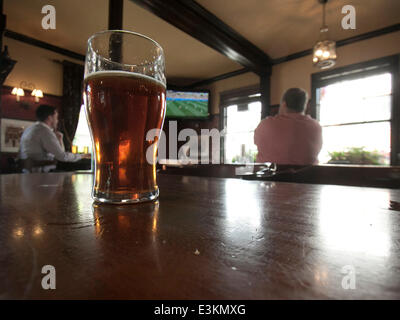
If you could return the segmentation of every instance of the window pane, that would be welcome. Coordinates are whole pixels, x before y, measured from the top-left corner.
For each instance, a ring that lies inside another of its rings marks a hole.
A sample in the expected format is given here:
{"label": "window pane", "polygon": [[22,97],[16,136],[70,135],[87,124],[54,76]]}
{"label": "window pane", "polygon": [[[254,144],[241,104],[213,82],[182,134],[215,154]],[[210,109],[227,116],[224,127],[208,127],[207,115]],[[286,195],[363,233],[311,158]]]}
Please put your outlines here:
{"label": "window pane", "polygon": [[226,128],[228,133],[248,132],[255,129],[259,123],[261,119],[261,102],[256,102],[248,104],[248,110],[244,111],[238,111],[238,106],[236,105],[229,106],[226,108],[227,118]]}
{"label": "window pane", "polygon": [[391,73],[387,73],[379,75],[366,77],[359,79],[335,83],[319,89],[320,99],[320,121],[321,125],[327,125],[380,120],[387,120],[391,119],[391,95],[392,91],[391,84]]}
{"label": "window pane", "polygon": [[92,147],[92,143],[89,129],[86,118],[85,109],[83,105],[82,104],[80,112],[78,124],[74,139],[73,140],[73,145],[79,146],[78,147],[78,152],[83,152],[84,148],[84,147],[88,147],[89,151],[89,153],[91,153]]}
{"label": "window pane", "polygon": [[331,158],[328,152],[343,152],[348,151],[348,148],[359,148],[364,147],[364,150],[371,152],[376,152],[380,155],[379,163],[388,165],[390,162],[390,122],[383,122],[379,123],[352,125],[336,126],[323,128],[323,147],[319,155],[319,161],[322,163],[327,163]]}
{"label": "window pane", "polygon": [[226,135],[224,140],[225,142],[225,163],[241,163],[254,162],[254,158],[257,152],[257,148],[254,144],[254,131],[244,133],[231,133]]}
{"label": "window pane", "polygon": [[226,134],[224,140],[224,148],[225,156],[224,163],[240,163],[253,162],[257,149],[254,143],[254,131],[261,119],[261,102],[254,102],[243,106],[244,110],[239,111],[237,105],[228,106],[226,109]]}

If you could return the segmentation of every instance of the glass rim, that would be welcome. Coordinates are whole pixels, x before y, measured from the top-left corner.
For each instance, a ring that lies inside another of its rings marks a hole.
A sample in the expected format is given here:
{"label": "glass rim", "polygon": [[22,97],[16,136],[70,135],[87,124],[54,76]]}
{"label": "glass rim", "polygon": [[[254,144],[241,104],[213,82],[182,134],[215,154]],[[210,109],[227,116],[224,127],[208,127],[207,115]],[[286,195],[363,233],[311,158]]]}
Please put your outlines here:
{"label": "glass rim", "polygon": [[117,29],[114,29],[110,30],[105,30],[97,32],[93,34],[87,39],[88,47],[93,48],[91,44],[93,39],[98,36],[104,34],[110,33],[110,34],[114,33],[115,34],[128,34],[140,37],[148,40],[153,43],[156,47],[160,49],[162,54],[165,60],[164,51],[162,47],[159,43],[147,36],[140,33],[127,30]]}

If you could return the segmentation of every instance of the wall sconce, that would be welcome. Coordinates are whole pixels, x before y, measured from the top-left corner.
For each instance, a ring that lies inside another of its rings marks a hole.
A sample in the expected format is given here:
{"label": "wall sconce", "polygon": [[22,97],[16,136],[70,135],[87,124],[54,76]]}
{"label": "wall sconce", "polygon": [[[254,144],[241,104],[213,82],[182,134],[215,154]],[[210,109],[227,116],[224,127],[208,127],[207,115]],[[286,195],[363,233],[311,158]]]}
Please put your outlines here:
{"label": "wall sconce", "polygon": [[19,87],[14,87],[11,93],[11,94],[16,96],[16,101],[20,102],[20,97],[25,95],[25,93],[23,87],[27,89],[32,91],[30,95],[34,96],[35,102],[38,103],[40,98],[43,98],[43,94],[42,90],[38,89],[36,89],[34,84],[23,81],[22,80]]}
{"label": "wall sconce", "polygon": [[14,87],[11,93],[12,95],[16,95],[16,101],[19,102],[20,100],[20,96],[24,96],[25,94],[23,89],[21,88]]}
{"label": "wall sconce", "polygon": [[34,89],[31,94],[31,95],[35,97],[35,102],[39,102],[39,98],[43,98],[43,92],[39,89]]}

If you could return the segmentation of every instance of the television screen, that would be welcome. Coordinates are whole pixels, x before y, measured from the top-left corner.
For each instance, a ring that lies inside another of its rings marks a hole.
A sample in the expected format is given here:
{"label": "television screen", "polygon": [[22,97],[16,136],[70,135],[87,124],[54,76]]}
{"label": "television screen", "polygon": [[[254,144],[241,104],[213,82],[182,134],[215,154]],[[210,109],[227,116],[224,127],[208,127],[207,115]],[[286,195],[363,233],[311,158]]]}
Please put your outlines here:
{"label": "television screen", "polygon": [[201,91],[193,92],[185,91],[167,90],[167,96],[166,117],[173,118],[205,118],[209,116],[209,92],[205,91]]}

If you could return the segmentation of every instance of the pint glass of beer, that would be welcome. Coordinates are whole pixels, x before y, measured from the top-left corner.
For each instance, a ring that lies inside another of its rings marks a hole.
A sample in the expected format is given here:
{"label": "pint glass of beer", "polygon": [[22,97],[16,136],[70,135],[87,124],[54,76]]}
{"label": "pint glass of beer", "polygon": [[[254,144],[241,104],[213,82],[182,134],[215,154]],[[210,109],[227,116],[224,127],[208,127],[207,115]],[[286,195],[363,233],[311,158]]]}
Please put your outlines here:
{"label": "pint glass of beer", "polygon": [[[88,48],[85,63],[84,86],[84,96],[87,118],[92,138],[95,161],[95,166],[92,196],[95,201],[99,202],[121,204],[154,200],[158,198],[159,192],[156,180],[156,165],[157,147],[164,120],[166,104],[166,82],[164,72],[165,67],[163,51],[159,44],[147,37],[133,32],[113,30],[96,33],[88,39]],[[158,132],[149,138],[148,131]]]}

